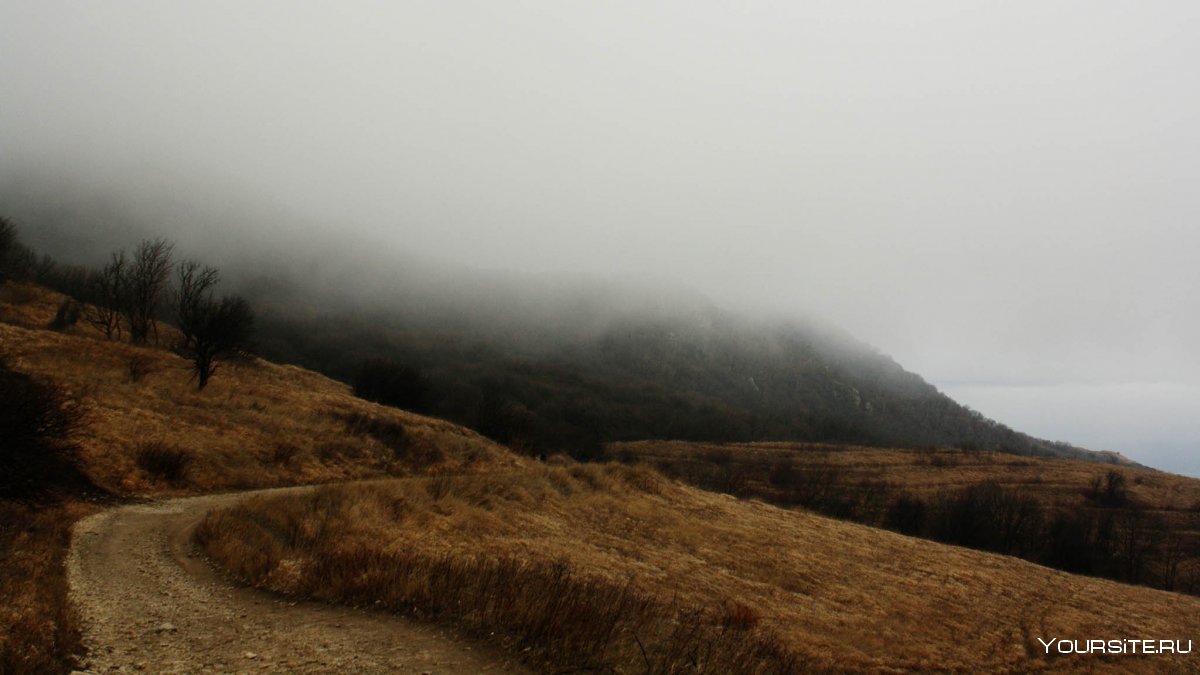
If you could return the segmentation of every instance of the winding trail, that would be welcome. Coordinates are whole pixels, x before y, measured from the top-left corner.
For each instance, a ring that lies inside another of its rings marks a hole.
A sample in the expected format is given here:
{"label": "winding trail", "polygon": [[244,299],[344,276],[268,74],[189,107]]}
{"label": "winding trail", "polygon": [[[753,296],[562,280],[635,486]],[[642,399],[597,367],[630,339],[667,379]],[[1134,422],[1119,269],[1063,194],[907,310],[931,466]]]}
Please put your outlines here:
{"label": "winding trail", "polygon": [[82,617],[88,657],[83,666],[88,672],[146,671],[160,673],[228,672],[503,673],[527,672],[511,657],[492,647],[458,637],[452,631],[384,613],[308,602],[295,602],[252,589],[236,587],[224,581],[194,549],[189,535],[207,511],[215,507],[227,506],[250,496],[280,491],[262,491],[195,497],[113,508],[80,521],[75,527],[68,564],[72,601]]}

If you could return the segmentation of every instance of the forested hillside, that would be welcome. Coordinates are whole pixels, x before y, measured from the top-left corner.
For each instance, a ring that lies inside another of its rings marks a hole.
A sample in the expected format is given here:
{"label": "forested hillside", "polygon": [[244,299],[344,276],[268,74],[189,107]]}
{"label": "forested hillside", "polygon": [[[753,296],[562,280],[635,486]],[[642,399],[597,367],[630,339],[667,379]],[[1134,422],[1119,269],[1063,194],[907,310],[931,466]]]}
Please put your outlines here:
{"label": "forested hillside", "polygon": [[596,329],[525,336],[474,322],[470,314],[436,322],[406,313],[346,314],[327,307],[283,308],[267,308],[261,323],[258,349],[266,358],[295,363],[353,382],[363,362],[386,368],[386,360],[410,370],[398,398],[424,411],[474,427],[494,438],[541,452],[566,450],[585,457],[605,442],[637,439],[841,441],[894,446],[950,446],[1028,454],[1073,456],[1086,454],[1068,445],[1031,438],[961,406],[884,355],[844,334],[789,322],[750,321],[715,308],[692,306],[657,316],[629,312],[606,316]]}
{"label": "forested hillside", "polygon": [[[720,308],[687,290],[622,286],[577,279],[519,277],[437,266],[395,253],[394,262],[357,263],[349,250],[330,249],[317,256],[279,263],[279,252],[261,244],[249,244],[237,255],[218,259],[227,288],[245,297],[257,313],[255,351],[267,359],[300,365],[354,384],[369,399],[454,420],[519,449],[542,454],[564,451],[581,458],[595,457],[606,442],[651,439],[711,441],[795,440],[849,442],[902,447],[946,446],[1027,454],[1117,459],[1030,437],[961,406],[894,361],[843,332],[812,321],[752,319]],[[53,259],[19,248],[24,275],[88,302],[97,302],[95,233],[89,250],[52,250]],[[47,218],[40,226],[79,232],[80,223]]]}

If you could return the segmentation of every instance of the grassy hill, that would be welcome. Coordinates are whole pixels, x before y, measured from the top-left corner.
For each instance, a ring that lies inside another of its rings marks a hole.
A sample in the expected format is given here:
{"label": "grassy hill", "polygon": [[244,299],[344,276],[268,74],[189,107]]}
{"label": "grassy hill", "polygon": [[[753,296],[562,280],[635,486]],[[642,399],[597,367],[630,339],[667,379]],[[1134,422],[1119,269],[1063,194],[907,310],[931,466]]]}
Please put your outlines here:
{"label": "grassy hill", "polygon": [[[32,285],[0,284],[0,349],[12,371],[48,383],[79,404],[84,417],[72,437],[80,467],[105,500],[286,484],[368,480],[328,486],[315,494],[264,499],[210,515],[198,535],[213,558],[246,581],[286,593],[407,612],[493,634],[537,666],[610,666],[624,671],[745,670],[753,663],[762,672],[930,670],[992,670],[1195,671],[1195,656],[1044,657],[1036,638],[1101,639],[1136,638],[1189,639],[1200,626],[1200,599],[1067,574],[1009,557],[949,546],[830,518],[688,487],[647,468],[531,461],[459,425],[358,400],[345,385],[308,371],[255,359],[228,365],[203,393],[196,393],[182,360],[167,351],[102,340],[83,325],[49,330],[63,296]],[[79,632],[67,601],[61,565],[72,521],[98,506],[70,493],[29,500],[3,500],[0,671],[69,670]],[[1149,499],[1171,486],[1142,482],[1129,488],[1136,499]],[[995,454],[1001,463],[1042,461]],[[1174,501],[1185,504],[1191,495],[1180,487]]]}
{"label": "grassy hill", "polygon": [[[63,450],[93,484],[90,488],[63,482],[57,467],[22,457],[3,435],[5,494],[0,494],[0,673],[67,672],[74,667],[70,655],[80,650],[77,620],[68,605],[64,563],[72,523],[114,500],[431,472],[491,471],[523,466],[526,461],[475,433],[446,422],[369,403],[351,396],[345,385],[302,369],[253,360],[229,365],[203,394],[197,394],[183,360],[165,350],[109,342],[83,323],[60,331],[49,329],[65,296],[31,284],[0,282],[0,367],[5,375],[0,405],[18,407],[28,401],[6,398],[25,394],[9,387],[11,382],[30,382],[82,413]],[[55,473],[33,477],[46,489],[10,484],[16,467],[28,464]]]}
{"label": "grassy hill", "polygon": [[1198,656],[1046,657],[1036,638],[1107,639],[1142,635],[1189,639],[1200,629],[1200,599],[1063,573],[1013,558],[930,542],[877,529],[683,486],[643,467],[568,465],[535,467],[496,475],[403,479],[330,487],[315,495],[259,499],[209,516],[198,536],[211,555],[240,578],[279,592],[389,609],[452,622],[507,638],[514,649],[529,650],[548,672],[566,669],[669,672],[1012,672],[1076,670],[1090,672],[1195,672]]}
{"label": "grassy hill", "polygon": [[[417,372],[414,395],[405,397],[407,407],[475,429],[493,439],[538,454],[566,452],[578,458],[595,458],[608,442],[653,439],[708,441],[794,440],[847,442],[889,447],[950,446],[1042,456],[1069,456],[1119,462],[1120,458],[1028,436],[962,406],[885,355],[839,330],[811,321],[762,320],[723,310],[685,290],[484,272],[418,260],[390,250],[385,257],[359,243],[326,241],[318,253],[301,253],[302,242],[251,242],[232,230],[220,239],[231,249],[217,258],[227,289],[247,297],[257,314],[256,354],[272,361],[298,365],[348,383],[371,361],[386,358]],[[105,249],[128,246],[131,240],[115,239],[116,213],[94,222],[83,211],[71,216],[36,209],[26,214],[36,228],[34,241],[60,260],[95,268]],[[86,268],[40,260],[28,254],[21,273],[82,299],[94,294]]]}
{"label": "grassy hill", "polygon": [[716,444],[651,441],[613,444],[606,452],[610,459],[651,465],[665,474],[706,489],[760,499],[785,507],[798,507],[857,522],[948,542],[1019,556],[1063,569],[1190,593],[1200,593],[1200,480],[1134,466],[1117,466],[1066,458],[1031,458],[1002,453],[948,449],[905,450],[843,445],[784,443]]}
{"label": "grassy hill", "polygon": [[[515,310],[490,325],[484,318],[494,313],[443,307],[436,316],[382,303],[338,311],[310,297],[291,305],[272,302],[271,293],[255,299],[263,309],[258,351],[271,359],[300,365],[351,382],[359,365],[372,358],[388,358],[415,368],[428,384],[422,403],[424,411],[469,426],[503,442],[517,444],[539,453],[568,452],[578,458],[594,458],[606,442],[650,439],[709,441],[796,440],[846,442],[892,447],[950,446],[1042,456],[1070,456],[1118,463],[1122,458],[1030,437],[960,405],[883,354],[840,332],[795,322],[754,321],[701,303],[667,307],[658,314],[612,309],[635,301],[594,291],[605,300],[590,298],[573,305],[561,297],[542,308]],[[516,306],[517,300],[500,292],[478,292],[478,306]],[[422,307],[439,303],[432,297]]]}
{"label": "grassy hill", "polygon": [[[118,495],[156,495],[324,482],[426,471],[452,471],[519,462],[510,451],[477,434],[450,423],[363,401],[353,396],[346,385],[302,369],[251,358],[229,364],[204,392],[196,392],[184,360],[168,351],[103,340],[96,330],[82,323],[63,331],[47,330],[64,296],[35,286],[9,283],[0,286],[0,349],[16,370],[54,382],[84,406],[84,429],[78,440],[80,463],[96,484]],[[163,327],[162,343],[170,343],[169,327]]]}

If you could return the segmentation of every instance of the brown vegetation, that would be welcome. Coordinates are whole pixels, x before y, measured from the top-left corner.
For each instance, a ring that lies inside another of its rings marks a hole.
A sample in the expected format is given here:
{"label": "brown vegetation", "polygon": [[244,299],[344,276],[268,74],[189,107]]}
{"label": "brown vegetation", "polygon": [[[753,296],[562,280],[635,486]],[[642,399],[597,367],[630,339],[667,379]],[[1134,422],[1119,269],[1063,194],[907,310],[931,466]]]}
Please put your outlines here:
{"label": "brown vegetation", "polygon": [[[684,487],[646,468],[533,464],[463,427],[359,400],[345,386],[302,369],[253,360],[235,361],[201,393],[192,386],[187,362],[168,351],[109,341],[96,323],[55,321],[65,297],[34,286],[0,283],[0,345],[14,370],[52,383],[83,410],[72,454],[92,482],[115,494],[158,496],[235,488],[393,477],[259,500],[208,517],[198,535],[212,556],[239,578],[285,593],[378,607],[461,624],[524,651],[531,663],[635,672],[997,669],[1196,670],[1196,661],[1160,657],[1045,661],[1034,638],[1191,637],[1200,625],[1200,600],[1060,573],[1014,559],[930,543],[879,530]],[[1129,501],[1194,512],[1200,494],[1162,474],[1129,472],[1125,485],[1094,481],[1096,465],[1064,462],[1061,475],[1018,456],[941,452],[849,457],[828,446],[814,465],[768,462],[761,477],[746,471],[742,448],[715,447],[713,477],[730,492],[746,495],[776,490],[813,503],[834,503],[848,493],[855,508],[874,508],[883,487],[904,483],[916,499],[996,473],[1044,486],[1047,500]],[[72,522],[93,507],[71,501],[35,506],[25,502],[2,502],[0,671],[61,671],[78,645],[78,629],[68,607],[61,563]],[[652,444],[621,449],[633,461],[674,445]],[[914,478],[933,469],[943,482],[924,488]],[[662,455],[687,466],[693,447]],[[784,445],[748,449],[778,460]]]}
{"label": "brown vegetation", "polygon": [[[53,427],[58,454],[20,452],[0,482],[21,492],[20,499],[0,499],[0,673],[64,672],[79,649],[79,631],[67,601],[64,559],[73,522],[96,507],[77,500],[80,487],[92,491],[87,478],[103,491],[131,496],[198,493],[235,488],[326,482],[351,478],[433,472],[461,472],[520,466],[520,461],[503,448],[461,427],[355,399],[345,386],[303,370],[254,360],[228,364],[229,377],[214,380],[204,392],[196,393],[187,362],[169,351],[109,341],[103,322],[71,321],[66,297],[32,284],[0,282],[0,351],[18,384],[43,383],[43,389],[71,405],[61,408],[63,423]],[[55,493],[29,502],[27,485],[52,472]],[[72,466],[33,471],[59,456],[70,460]],[[157,328],[164,344],[174,343],[171,326]],[[25,411],[5,404],[6,414],[29,420]],[[86,477],[65,483],[76,465]],[[4,450],[17,453],[11,438],[5,437]],[[38,424],[39,434],[51,428]],[[5,393],[16,392],[8,382]]]}
{"label": "brown vegetation", "polygon": [[951,449],[904,450],[821,444],[785,443],[714,444],[652,441],[614,444],[607,449],[610,457],[629,463],[644,462],[693,485],[743,497],[756,497],[784,507],[800,507],[836,517],[966,546],[1014,555],[1062,569],[1172,590],[1200,593],[1200,512],[1194,506],[1200,499],[1200,480],[1147,469],[1068,459],[1020,457],[1009,454]]}
{"label": "brown vegetation", "polygon": [[[196,392],[187,362],[170,351],[107,341],[100,330],[85,322],[59,333],[46,330],[64,296],[33,286],[8,283],[0,285],[0,321],[0,344],[14,369],[55,382],[84,405],[84,426],[78,442],[81,465],[96,483],[117,494],[180,494],[292,484],[303,484],[423,472],[458,472],[519,465],[520,461],[506,449],[458,425],[359,400],[345,385],[304,370],[254,359],[227,363],[228,377],[214,379],[203,392]],[[148,452],[149,447],[171,448],[188,457],[186,471],[165,476]],[[168,325],[158,328],[165,345],[173,342]]]}
{"label": "brown vegetation", "polygon": [[208,516],[197,535],[211,556],[238,578],[281,592],[459,622],[487,635],[492,632],[545,667],[611,668],[621,672],[769,672],[795,670],[878,671],[1094,669],[1101,672],[1195,670],[1195,657],[1151,656],[1044,658],[1036,639],[1142,636],[1189,639],[1200,627],[1200,600],[1056,571],[1007,557],[922,541],[889,532],[685,487],[644,468],[610,465],[537,466],[502,474],[413,478],[326,487],[313,494],[263,498]]}
{"label": "brown vegetation", "polygon": [[79,624],[68,603],[66,578],[63,569],[70,539],[70,529],[75,521],[92,512],[95,507],[75,502],[33,504],[0,500],[0,673],[50,673],[70,671],[76,665],[71,655],[81,652]]}

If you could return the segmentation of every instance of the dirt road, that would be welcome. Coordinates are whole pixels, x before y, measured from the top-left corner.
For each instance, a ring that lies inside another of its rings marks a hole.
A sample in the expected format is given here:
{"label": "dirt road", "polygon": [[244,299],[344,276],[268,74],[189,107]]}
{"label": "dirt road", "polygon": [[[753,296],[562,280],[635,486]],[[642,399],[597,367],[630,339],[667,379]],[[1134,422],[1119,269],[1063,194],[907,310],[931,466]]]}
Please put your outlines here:
{"label": "dirt road", "polygon": [[77,523],[68,562],[72,599],[83,619],[88,656],[83,667],[92,672],[267,672],[510,673],[525,672],[509,657],[487,646],[463,639],[444,629],[381,613],[285,599],[225,583],[192,548],[189,533],[210,508],[231,504],[256,492],[170,500],[158,503],[117,507]]}

